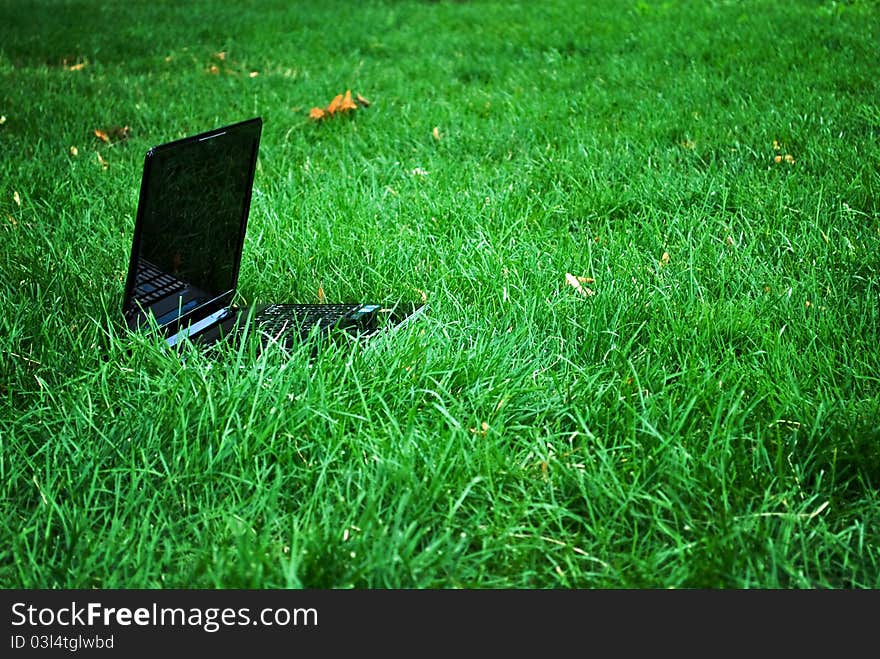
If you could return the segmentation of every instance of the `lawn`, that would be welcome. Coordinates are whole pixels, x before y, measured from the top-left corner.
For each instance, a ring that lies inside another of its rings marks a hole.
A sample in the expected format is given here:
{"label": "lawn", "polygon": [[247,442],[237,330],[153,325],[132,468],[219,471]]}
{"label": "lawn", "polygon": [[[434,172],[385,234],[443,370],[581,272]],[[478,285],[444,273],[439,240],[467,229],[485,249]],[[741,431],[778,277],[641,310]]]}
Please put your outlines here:
{"label": "lawn", "polygon": [[[10,0],[0,6],[0,581],[4,588],[879,588],[880,574],[880,87],[877,77],[880,4],[870,0],[439,2],[125,2]],[[239,286],[240,301],[427,300],[427,313],[399,333],[362,346],[331,346],[312,361],[306,351],[233,349],[209,356],[188,345],[179,354],[163,349],[159,338],[122,329],[121,304],[144,153],[151,146],[254,116],[265,120]],[[308,113],[349,89],[371,105],[315,122]]]}

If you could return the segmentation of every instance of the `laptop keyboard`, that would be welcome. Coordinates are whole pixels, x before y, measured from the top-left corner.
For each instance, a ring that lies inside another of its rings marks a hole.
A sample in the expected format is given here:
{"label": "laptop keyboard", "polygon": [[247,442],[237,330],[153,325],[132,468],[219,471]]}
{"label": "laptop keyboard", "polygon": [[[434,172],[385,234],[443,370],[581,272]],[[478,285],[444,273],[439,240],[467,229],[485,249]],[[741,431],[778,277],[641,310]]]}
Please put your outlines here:
{"label": "laptop keyboard", "polygon": [[148,305],[186,287],[185,284],[172,276],[162,272],[152,265],[141,262],[138,267],[134,292],[135,298],[144,305]]}
{"label": "laptop keyboard", "polygon": [[310,305],[286,304],[274,304],[266,307],[256,316],[256,323],[262,332],[275,340],[292,331],[304,338],[308,336],[314,328],[328,329],[337,325],[352,312],[360,308],[359,304],[332,304]]}

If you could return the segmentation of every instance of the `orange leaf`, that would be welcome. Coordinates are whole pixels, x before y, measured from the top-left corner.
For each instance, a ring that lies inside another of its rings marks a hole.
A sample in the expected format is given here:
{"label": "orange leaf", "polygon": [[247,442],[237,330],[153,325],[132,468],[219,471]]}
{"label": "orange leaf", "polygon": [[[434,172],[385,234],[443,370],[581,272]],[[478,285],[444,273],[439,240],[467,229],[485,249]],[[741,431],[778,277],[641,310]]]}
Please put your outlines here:
{"label": "orange leaf", "polygon": [[328,114],[332,115],[339,110],[342,104],[343,100],[343,94],[339,94],[333,98],[330,103],[327,107],[326,110]]}
{"label": "orange leaf", "polygon": [[324,109],[318,107],[314,107],[310,110],[309,115],[310,119],[317,121],[319,121],[324,118],[325,114],[326,114]]}
{"label": "orange leaf", "polygon": [[108,134],[104,131],[99,129],[95,129],[94,134],[98,139],[106,143],[110,144],[110,139]]}
{"label": "orange leaf", "polygon": [[326,302],[326,298],[322,283],[320,283],[318,288],[317,295],[318,301],[320,304],[324,304]]}
{"label": "orange leaf", "polygon": [[357,105],[353,101],[351,95],[351,91],[347,90],[344,95],[342,103],[340,107],[340,111],[355,110],[357,109]]}
{"label": "orange leaf", "polygon": [[359,92],[356,96],[357,102],[361,105],[365,107],[369,107],[371,104],[371,102],[360,94]]}

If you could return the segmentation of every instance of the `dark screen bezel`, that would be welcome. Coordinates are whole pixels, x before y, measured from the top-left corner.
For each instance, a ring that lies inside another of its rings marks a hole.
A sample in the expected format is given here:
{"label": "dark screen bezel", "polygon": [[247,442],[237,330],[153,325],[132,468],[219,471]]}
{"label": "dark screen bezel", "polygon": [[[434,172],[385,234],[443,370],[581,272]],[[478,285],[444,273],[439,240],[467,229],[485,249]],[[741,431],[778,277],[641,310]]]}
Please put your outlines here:
{"label": "dark screen bezel", "polygon": [[146,321],[144,312],[129,313],[130,304],[133,297],[136,277],[138,256],[141,252],[141,243],[150,186],[151,171],[156,154],[212,139],[216,139],[227,133],[242,133],[251,135],[252,148],[249,166],[247,174],[246,195],[239,224],[239,233],[236,245],[234,266],[232,272],[232,287],[219,295],[160,327],[163,332],[174,333],[182,326],[195,322],[229,306],[236,293],[244,241],[252,197],[252,192],[262,126],[262,118],[254,118],[156,146],[148,150],[145,156],[127,277],[122,307],[123,316],[131,329],[141,325]]}

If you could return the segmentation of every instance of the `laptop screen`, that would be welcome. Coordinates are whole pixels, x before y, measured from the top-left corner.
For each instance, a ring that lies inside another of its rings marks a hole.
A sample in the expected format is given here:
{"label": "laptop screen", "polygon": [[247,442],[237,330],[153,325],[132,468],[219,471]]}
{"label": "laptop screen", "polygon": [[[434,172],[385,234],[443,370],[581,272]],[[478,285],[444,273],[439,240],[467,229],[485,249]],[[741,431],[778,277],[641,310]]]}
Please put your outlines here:
{"label": "laptop screen", "polygon": [[259,118],[156,147],[148,152],[144,168],[124,310],[130,326],[141,325],[150,313],[160,326],[187,319],[195,320],[230,302],[235,291],[249,206],[261,126]]}

